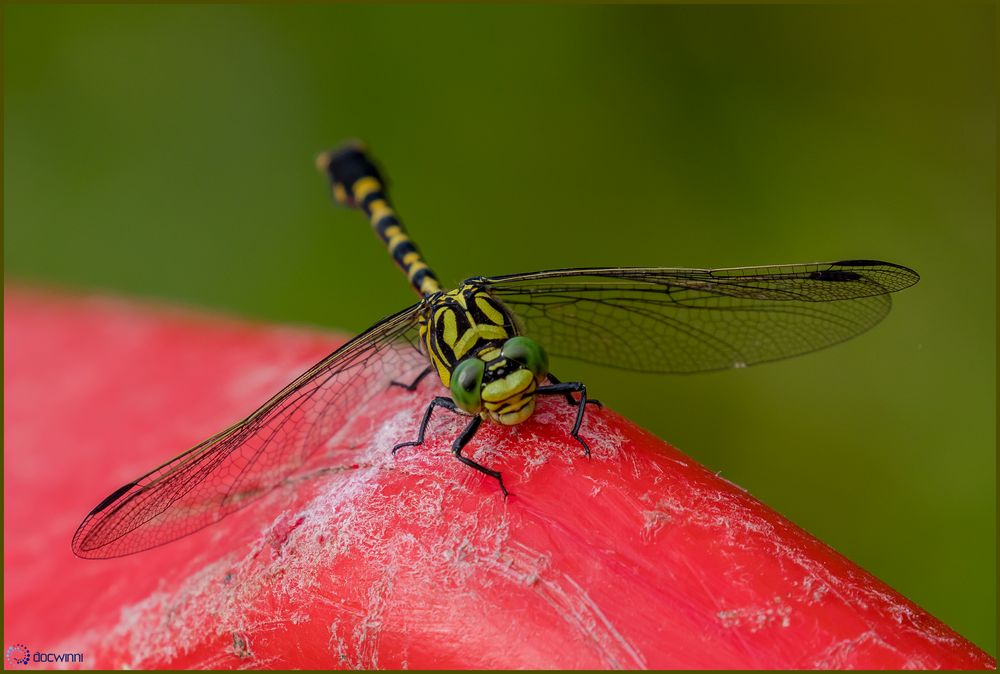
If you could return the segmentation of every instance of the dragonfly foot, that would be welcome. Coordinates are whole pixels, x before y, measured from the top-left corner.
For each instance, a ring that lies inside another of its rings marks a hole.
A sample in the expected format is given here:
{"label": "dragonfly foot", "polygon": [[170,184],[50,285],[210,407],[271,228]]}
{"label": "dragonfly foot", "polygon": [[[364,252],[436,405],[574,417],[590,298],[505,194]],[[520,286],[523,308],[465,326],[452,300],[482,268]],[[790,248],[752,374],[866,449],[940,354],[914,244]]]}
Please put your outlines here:
{"label": "dragonfly foot", "polygon": [[391,453],[394,456],[396,456],[397,452],[406,447],[411,447],[418,446],[423,443],[415,441],[410,441],[397,444],[392,448]]}
{"label": "dragonfly foot", "polygon": [[[418,431],[418,435],[417,440],[400,443],[394,446],[392,450],[392,455],[395,456],[398,451],[404,447],[419,446],[423,444],[426,431],[434,409],[439,406],[450,410],[456,412],[456,407],[454,403],[450,398],[440,397],[435,397],[428,406],[422,419]],[[425,376],[429,369],[420,376]]]}
{"label": "dragonfly foot", "polygon": [[505,499],[508,497],[509,493],[505,486],[500,472],[488,468],[461,454],[462,449],[468,444],[479,428],[483,417],[475,416],[470,421],[462,433],[454,442],[452,448],[452,452],[455,457],[464,464],[478,471],[495,479],[501,490]]}

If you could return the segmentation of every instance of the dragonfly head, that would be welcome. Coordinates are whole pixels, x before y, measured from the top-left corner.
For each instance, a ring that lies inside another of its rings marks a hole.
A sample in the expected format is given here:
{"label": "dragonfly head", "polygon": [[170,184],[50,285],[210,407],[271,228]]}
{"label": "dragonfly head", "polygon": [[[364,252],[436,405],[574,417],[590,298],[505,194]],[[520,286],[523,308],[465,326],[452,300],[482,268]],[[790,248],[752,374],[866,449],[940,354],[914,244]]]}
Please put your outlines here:
{"label": "dragonfly head", "polygon": [[459,407],[470,414],[482,414],[503,425],[513,425],[523,422],[531,416],[535,407],[535,390],[548,373],[548,356],[542,347],[532,339],[522,336],[517,336],[506,340],[500,348],[488,348],[459,362],[451,375],[451,391],[454,400]]}

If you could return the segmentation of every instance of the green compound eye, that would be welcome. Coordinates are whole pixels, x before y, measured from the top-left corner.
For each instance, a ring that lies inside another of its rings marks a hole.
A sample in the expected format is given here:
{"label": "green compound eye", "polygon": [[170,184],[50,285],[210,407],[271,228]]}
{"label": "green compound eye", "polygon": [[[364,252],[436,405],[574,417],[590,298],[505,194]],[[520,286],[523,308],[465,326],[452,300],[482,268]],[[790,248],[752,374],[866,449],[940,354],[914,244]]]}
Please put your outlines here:
{"label": "green compound eye", "polygon": [[548,374],[549,363],[547,354],[540,344],[530,338],[522,336],[517,336],[506,341],[501,350],[501,356],[524,366],[535,375],[536,379],[540,379]]}
{"label": "green compound eye", "polygon": [[474,414],[481,410],[481,387],[485,369],[485,363],[481,360],[474,358],[470,358],[460,362],[453,371],[450,386],[454,401],[464,411]]}

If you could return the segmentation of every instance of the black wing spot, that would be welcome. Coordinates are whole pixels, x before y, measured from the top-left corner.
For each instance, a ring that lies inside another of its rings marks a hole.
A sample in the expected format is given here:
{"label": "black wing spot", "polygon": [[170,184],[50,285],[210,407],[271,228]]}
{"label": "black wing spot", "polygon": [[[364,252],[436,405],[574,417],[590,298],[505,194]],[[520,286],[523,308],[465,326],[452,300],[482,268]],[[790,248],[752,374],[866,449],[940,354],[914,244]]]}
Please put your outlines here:
{"label": "black wing spot", "polygon": [[884,318],[892,305],[888,294],[912,285],[920,278],[913,270],[890,263],[859,259],[835,262],[715,269],[646,268],[600,268],[546,271],[489,278],[489,292],[519,317],[526,333],[543,344],[550,353],[633,371],[687,373],[728,369],[740,364],[755,364],[820,350],[866,331]]}
{"label": "black wing spot", "polygon": [[88,517],[102,511],[114,502],[121,496],[137,485],[137,482],[130,482],[117,489],[102,501],[89,513]]}
{"label": "black wing spot", "polygon": [[863,278],[861,274],[854,272],[838,270],[827,270],[825,271],[816,271],[809,274],[812,280],[836,282],[844,282],[857,281]]}

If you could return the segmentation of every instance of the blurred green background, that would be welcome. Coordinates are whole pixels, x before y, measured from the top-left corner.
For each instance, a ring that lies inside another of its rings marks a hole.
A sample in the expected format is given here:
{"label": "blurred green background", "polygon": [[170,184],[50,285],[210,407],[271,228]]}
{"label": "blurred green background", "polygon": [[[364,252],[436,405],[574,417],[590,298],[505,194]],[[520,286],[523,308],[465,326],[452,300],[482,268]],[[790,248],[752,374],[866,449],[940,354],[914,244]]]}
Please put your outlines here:
{"label": "blurred green background", "polygon": [[595,396],[754,494],[990,651],[995,653],[995,361],[996,35],[992,4],[932,7],[818,6],[611,7],[589,6],[6,6],[5,15],[4,261],[8,278],[168,299],[263,319],[358,331],[415,299],[359,215],[332,211],[323,179],[312,166],[315,153],[347,137],[365,138],[386,168],[400,213],[443,280],[563,266],[606,265],[720,266],[876,257],[913,266],[924,280],[899,296],[889,320],[861,339],[812,356],[747,370],[693,377],[646,377],[568,363],[556,364],[562,377],[586,380]]}

